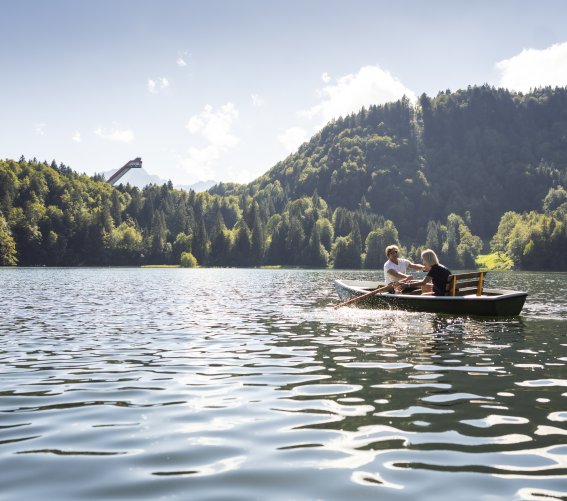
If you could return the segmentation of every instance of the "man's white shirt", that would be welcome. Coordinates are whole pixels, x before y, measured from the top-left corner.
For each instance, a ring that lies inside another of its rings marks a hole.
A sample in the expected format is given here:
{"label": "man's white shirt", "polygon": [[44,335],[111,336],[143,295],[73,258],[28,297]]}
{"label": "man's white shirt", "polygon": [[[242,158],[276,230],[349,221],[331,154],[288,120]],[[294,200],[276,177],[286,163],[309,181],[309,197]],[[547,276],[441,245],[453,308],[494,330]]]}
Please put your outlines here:
{"label": "man's white shirt", "polygon": [[402,258],[398,258],[398,262],[397,264],[389,260],[384,264],[384,278],[386,284],[397,281],[397,279],[388,273],[388,270],[393,270],[400,273],[406,274],[409,264],[410,266],[410,261]]}

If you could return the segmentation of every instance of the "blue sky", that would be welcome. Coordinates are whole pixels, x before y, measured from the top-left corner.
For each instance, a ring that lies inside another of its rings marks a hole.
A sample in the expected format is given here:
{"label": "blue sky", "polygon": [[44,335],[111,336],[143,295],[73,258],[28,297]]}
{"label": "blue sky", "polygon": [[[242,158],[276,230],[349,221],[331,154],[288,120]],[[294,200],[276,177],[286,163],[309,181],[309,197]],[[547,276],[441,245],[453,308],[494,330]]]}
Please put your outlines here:
{"label": "blue sky", "polygon": [[406,94],[409,98],[486,83],[524,92],[541,85],[567,86],[567,2],[560,0],[477,0],[473,1],[289,0],[0,0],[1,27],[0,32],[0,158],[34,158],[61,163],[88,174],[116,169],[135,156],[142,156],[145,170],[178,185],[207,180],[250,182],[298,148],[328,121],[366,106],[395,100]]}

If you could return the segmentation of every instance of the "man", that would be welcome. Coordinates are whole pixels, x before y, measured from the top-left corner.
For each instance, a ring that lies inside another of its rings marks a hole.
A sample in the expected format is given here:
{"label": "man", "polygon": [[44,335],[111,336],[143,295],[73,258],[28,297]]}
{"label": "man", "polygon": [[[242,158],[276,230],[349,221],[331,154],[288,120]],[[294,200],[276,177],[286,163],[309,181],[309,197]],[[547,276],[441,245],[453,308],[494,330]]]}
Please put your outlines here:
{"label": "man", "polygon": [[407,259],[399,258],[399,248],[395,245],[389,245],[385,250],[388,260],[384,265],[384,273],[385,283],[389,284],[393,282],[408,281],[414,277],[406,273],[408,268],[412,270],[418,270],[423,271],[426,267],[420,264],[415,264],[408,260]]}

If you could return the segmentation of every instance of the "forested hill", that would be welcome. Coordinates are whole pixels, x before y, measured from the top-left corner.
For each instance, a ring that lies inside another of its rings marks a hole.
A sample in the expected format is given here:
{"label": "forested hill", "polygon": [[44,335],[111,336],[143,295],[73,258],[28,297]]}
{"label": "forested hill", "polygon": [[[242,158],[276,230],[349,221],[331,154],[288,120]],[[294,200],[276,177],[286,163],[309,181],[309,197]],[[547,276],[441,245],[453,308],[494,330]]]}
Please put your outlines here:
{"label": "forested hill", "polygon": [[541,89],[525,95],[486,87],[474,87],[453,93],[444,92],[433,98],[423,95],[416,104],[405,99],[381,106],[374,106],[330,123],[297,151],[249,185],[220,184],[203,193],[175,189],[171,182],[139,189],[128,184],[112,187],[101,178],[80,175],[60,163],[21,159],[0,160],[0,265],[116,265],[171,264],[214,266],[249,266],[272,265],[348,268],[382,268],[385,246],[396,242],[407,256],[417,261],[422,247],[435,248],[444,264],[454,269],[472,268],[479,253],[494,252],[521,269],[567,269],[567,88]]}
{"label": "forested hill", "polygon": [[363,208],[394,221],[401,237],[413,241],[425,241],[427,222],[434,220],[444,221],[451,212],[465,216],[473,233],[487,240],[496,231],[501,217],[507,210],[520,212],[541,209],[542,202],[551,187],[565,184],[567,177],[567,88],[537,90],[529,94],[520,94],[485,86],[454,92],[442,92],[434,99],[422,94],[417,107],[405,99],[382,106],[374,106],[330,123],[301,148],[247,187],[217,186],[215,193],[254,192],[278,181],[290,199],[313,195],[314,189],[334,209],[342,207],[352,210]]}

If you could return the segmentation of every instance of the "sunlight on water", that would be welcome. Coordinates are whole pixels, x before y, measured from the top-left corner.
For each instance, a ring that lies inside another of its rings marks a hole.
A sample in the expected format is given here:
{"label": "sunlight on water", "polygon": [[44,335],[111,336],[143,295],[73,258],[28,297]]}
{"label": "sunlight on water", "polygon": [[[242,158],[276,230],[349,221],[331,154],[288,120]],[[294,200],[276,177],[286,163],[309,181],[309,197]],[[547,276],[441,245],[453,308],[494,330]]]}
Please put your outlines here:
{"label": "sunlight on water", "polygon": [[430,500],[475,499],[562,499],[567,496],[566,393],[567,274],[554,274],[554,295],[538,273],[493,273],[493,286],[529,290],[530,296],[521,318],[481,319],[347,307],[335,309],[334,278],[373,278],[374,273],[288,270],[80,269],[0,269],[0,463],[1,499],[140,499],[175,498],[245,500],[379,499]]}

